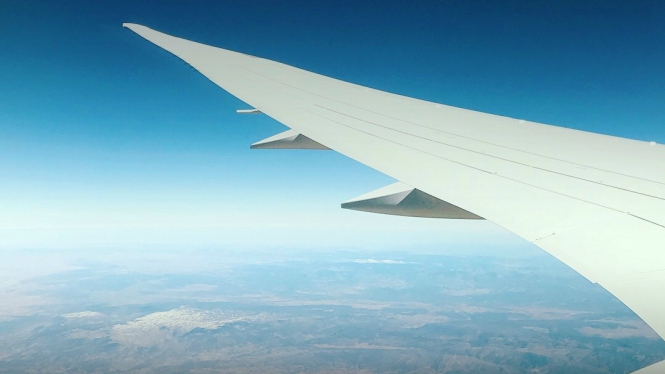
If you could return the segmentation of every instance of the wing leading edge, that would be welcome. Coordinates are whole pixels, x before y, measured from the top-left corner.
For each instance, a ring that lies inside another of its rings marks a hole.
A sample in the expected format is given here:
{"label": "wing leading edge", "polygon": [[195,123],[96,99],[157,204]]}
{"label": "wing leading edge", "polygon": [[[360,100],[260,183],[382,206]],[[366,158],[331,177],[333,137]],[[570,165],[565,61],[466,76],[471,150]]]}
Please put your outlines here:
{"label": "wing leading edge", "polygon": [[[472,111],[400,96],[337,80],[276,62],[176,38],[136,24],[123,24],[139,35],[182,59],[216,84],[252,107],[282,123],[320,147],[332,149],[394,178],[475,217],[481,217],[494,222],[542,248],[590,280],[601,285],[629,307],[661,336],[665,338],[665,225],[665,146],[557,127]],[[639,374],[665,371],[665,362],[642,370]]]}

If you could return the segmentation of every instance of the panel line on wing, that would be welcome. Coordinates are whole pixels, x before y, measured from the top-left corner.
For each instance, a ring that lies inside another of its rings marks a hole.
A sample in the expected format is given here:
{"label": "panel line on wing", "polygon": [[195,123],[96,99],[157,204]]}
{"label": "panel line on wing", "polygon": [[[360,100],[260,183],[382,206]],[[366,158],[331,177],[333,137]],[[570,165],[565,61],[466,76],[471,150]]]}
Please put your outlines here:
{"label": "panel line on wing", "polygon": [[[625,211],[609,207],[608,205],[597,203],[584,198],[577,197],[556,191],[504,175],[465,163],[456,161],[445,157],[394,141],[370,132],[362,130],[357,128],[321,115],[301,107],[297,106],[301,110],[309,113],[318,117],[327,119],[353,130],[396,144],[403,146],[416,151],[420,152],[466,167],[501,177],[508,180],[545,191],[553,193],[579,201],[621,213],[625,213]],[[242,75],[232,74],[236,77],[249,82],[260,87],[274,90],[274,87],[266,86],[263,82],[258,82],[248,77]],[[291,93],[279,90],[280,94],[290,97],[297,102],[305,101],[305,99],[295,96]],[[312,103],[308,103],[324,110],[328,110],[328,108],[322,107]],[[347,115],[343,113],[339,113],[339,115],[355,119],[355,117]],[[286,85],[271,78],[266,78],[281,85]],[[289,101],[289,105],[295,105],[293,101]],[[385,129],[400,132],[398,130],[387,128]],[[375,124],[376,126],[384,128],[384,126]],[[406,134],[418,138],[420,137],[410,134]],[[368,122],[361,119],[356,119],[359,121]],[[260,73],[255,75],[264,77]],[[527,164],[526,167],[532,167]],[[243,70],[249,71],[244,68]]]}
{"label": "panel line on wing", "polygon": [[582,227],[596,224],[605,221],[611,220],[623,215],[630,214],[626,212],[617,212],[616,214],[599,219],[595,219],[590,221],[584,222],[574,225],[567,227],[561,229],[533,240],[529,240],[530,243],[536,244],[536,242],[549,238],[553,236],[562,234],[568,231],[574,230]]}
{"label": "panel line on wing", "polygon": [[665,226],[656,222],[650,220],[637,215],[633,214],[629,212],[626,213],[629,214],[629,215],[647,222],[660,227],[663,228],[665,228]]}
{"label": "panel line on wing", "polygon": [[341,112],[316,104],[313,105],[325,110],[363,122],[392,131],[405,135],[414,137],[426,141],[477,154],[483,156],[539,170],[587,182],[636,194],[665,201],[665,198],[637,191],[621,187],[587,179],[582,177],[572,175],[529,164],[524,163],[486,153],[432,139],[421,136],[380,124],[360,118]]}
{"label": "panel line on wing", "polygon": [[[342,101],[318,94],[270,77],[247,68],[241,67],[244,70],[266,79],[302,92],[357,109],[397,121],[403,122],[411,125],[454,136],[481,143],[513,151],[577,166],[583,167],[611,174],[644,181],[665,186],[665,183],[645,178],[638,177],[591,166],[540,154],[502,145],[497,143],[490,142],[482,140],[441,129],[431,127],[388,115],[383,113],[377,112]],[[653,197],[665,200],[664,198],[625,189],[628,191],[642,194],[646,196]],[[514,118],[494,115],[497,117],[508,119]],[[452,108],[463,110],[467,109],[451,107]],[[403,97],[406,99],[417,100],[407,97]],[[364,88],[363,86],[355,85],[359,88]],[[372,89],[372,90],[383,93],[385,92]],[[404,134],[413,135],[410,132]],[[447,107],[451,106],[438,104]],[[550,125],[540,124],[546,126],[552,126]],[[613,187],[611,184],[606,186]],[[330,108],[321,107],[325,109]]]}
{"label": "panel line on wing", "polygon": [[476,170],[524,185],[535,188],[569,198],[586,203],[610,210],[621,213],[626,213],[626,212],[604,205],[566,194],[512,178],[499,174],[457,161],[449,159],[439,155],[388,139],[382,137],[378,135],[362,130],[320,115],[305,108],[300,107],[301,110],[309,112],[309,113],[336,123],[340,125],[366,134],[380,139],[412,150],[418,152],[426,154],[455,164]]}

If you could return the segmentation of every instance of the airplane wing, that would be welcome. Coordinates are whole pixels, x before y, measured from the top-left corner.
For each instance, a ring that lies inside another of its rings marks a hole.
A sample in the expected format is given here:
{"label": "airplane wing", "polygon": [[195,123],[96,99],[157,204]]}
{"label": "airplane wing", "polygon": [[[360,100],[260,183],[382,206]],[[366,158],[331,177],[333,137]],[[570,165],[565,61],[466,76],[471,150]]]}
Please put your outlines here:
{"label": "airplane wing", "polygon": [[[291,129],[258,143],[254,147],[332,149],[394,178],[400,182],[345,203],[343,207],[382,213],[460,219],[488,219],[548,252],[593,282],[601,285],[630,308],[661,336],[665,338],[665,155],[665,146],[552,126],[452,107],[393,94],[337,80],[276,62],[173,37],[136,24],[123,24],[139,35],[182,59],[216,84],[256,109],[247,111],[264,113]],[[664,361],[641,370],[639,374],[665,372]]]}

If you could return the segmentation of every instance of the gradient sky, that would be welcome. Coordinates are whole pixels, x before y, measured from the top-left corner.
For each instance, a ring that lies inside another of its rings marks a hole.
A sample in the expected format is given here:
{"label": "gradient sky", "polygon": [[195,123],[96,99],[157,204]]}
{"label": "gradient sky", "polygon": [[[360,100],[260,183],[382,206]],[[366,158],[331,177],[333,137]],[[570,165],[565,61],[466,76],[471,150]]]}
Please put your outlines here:
{"label": "gradient sky", "polygon": [[162,244],[204,246],[326,246],[391,248],[410,246],[503,248],[521,245],[518,240],[488,222],[461,222],[391,217],[340,210],[338,203],[392,182],[390,178],[332,152],[280,151],[249,151],[251,143],[284,130],[284,126],[262,115],[238,116],[234,110],[247,107],[176,58],[120,26],[124,22],[139,23],[170,34],[287,63],[322,74],[405,95],[481,111],[613,135],[665,143],[665,8],[663,1],[443,1],[121,1],[48,1],[2,0],[0,8],[0,248],[96,246],[105,247]]}

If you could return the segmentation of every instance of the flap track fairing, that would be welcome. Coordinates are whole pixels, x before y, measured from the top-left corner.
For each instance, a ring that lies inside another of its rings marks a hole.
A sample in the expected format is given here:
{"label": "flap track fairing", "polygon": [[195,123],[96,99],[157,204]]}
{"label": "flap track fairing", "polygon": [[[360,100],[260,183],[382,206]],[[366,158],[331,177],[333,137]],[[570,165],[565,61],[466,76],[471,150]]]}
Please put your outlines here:
{"label": "flap track fairing", "polygon": [[483,219],[483,218],[465,210],[405,184],[398,182],[371,192],[348,201],[341,205],[342,209],[347,209],[392,215],[433,218],[460,219]]}
{"label": "flap track fairing", "polygon": [[297,149],[320,150],[329,150],[329,148],[293,130],[289,130],[270,137],[255,143],[250,146],[251,149]]}

